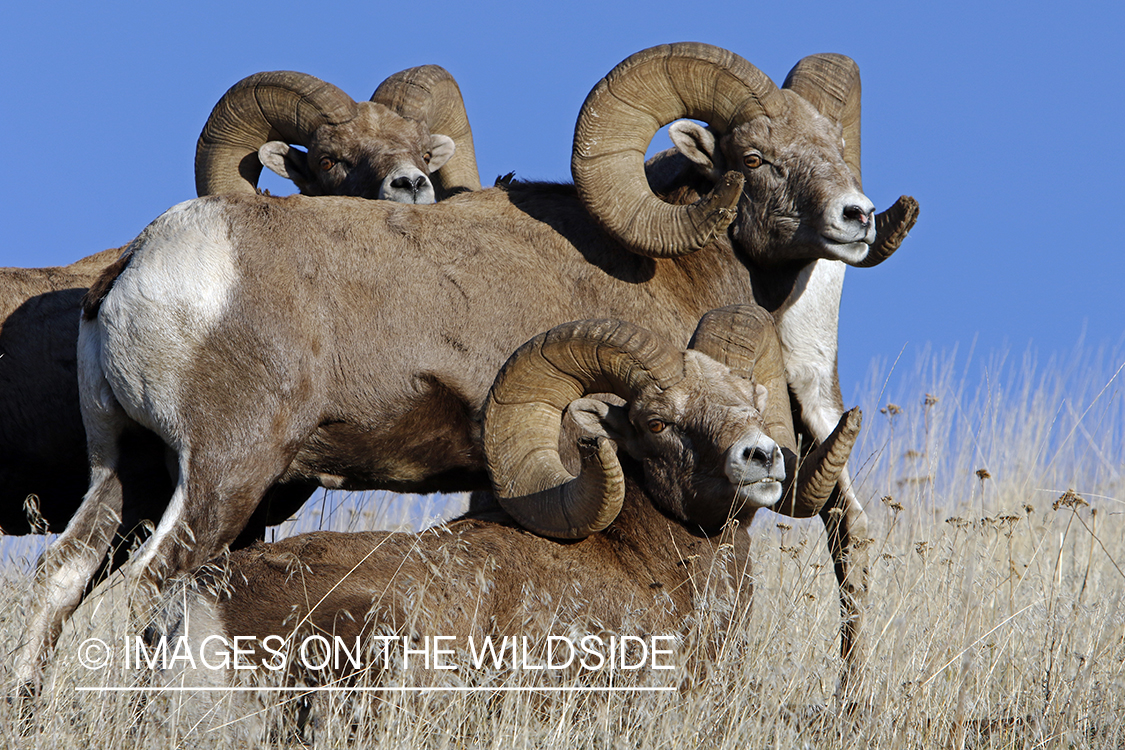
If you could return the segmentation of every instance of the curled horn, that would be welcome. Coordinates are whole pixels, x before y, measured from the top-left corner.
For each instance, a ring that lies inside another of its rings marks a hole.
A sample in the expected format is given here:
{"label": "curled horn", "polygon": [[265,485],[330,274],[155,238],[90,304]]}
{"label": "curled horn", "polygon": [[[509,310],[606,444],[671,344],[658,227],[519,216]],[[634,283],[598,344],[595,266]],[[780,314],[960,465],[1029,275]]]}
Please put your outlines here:
{"label": "curled horn", "polygon": [[917,220],[919,212],[919,204],[912,196],[901,196],[890,208],[876,216],[876,240],[863,260],[853,265],[860,267],[870,267],[880,264],[898,249]]}
{"label": "curled horn", "polygon": [[838,54],[818,54],[808,56],[799,61],[789,73],[782,88],[791,90],[813,105],[821,114],[840,124],[843,130],[844,150],[845,161],[861,184],[861,141],[860,137],[861,93],[860,73],[857,64],[849,57]]}
{"label": "curled horn", "polygon": [[[789,73],[783,87],[799,95],[811,104],[822,114],[839,123],[843,130],[845,160],[858,181],[862,186],[860,117],[861,111],[861,86],[858,66],[851,58],[837,54],[818,54],[804,57]],[[890,208],[876,216],[876,239],[864,260],[851,264],[860,267],[871,267],[881,263],[897,250],[917,220],[919,208],[917,201],[910,196],[902,196]]]}
{"label": "curled horn", "polygon": [[836,427],[826,440],[805,456],[801,463],[795,480],[797,487],[792,504],[784,498],[775,509],[779,512],[796,517],[807,517],[818,513],[835,489],[857,438],[862,424],[862,414],[857,406],[843,414]]}
{"label": "curled horn", "polygon": [[689,344],[689,348],[705,354],[731,368],[734,373],[752,379],[767,389],[767,407],[762,415],[766,433],[783,448],[794,454],[797,448],[780,341],[771,315],[758,305],[745,304],[725,307],[710,311],[701,319]]}
{"label": "curled horn", "polygon": [[262,167],[258,154],[259,146],[273,139],[306,146],[312,133],[323,124],[340,124],[355,118],[358,104],[339,88],[310,75],[289,71],[275,71],[254,74],[238,82],[227,91],[215,106],[198,139],[195,163],[197,195],[255,192]]}
{"label": "curled horn", "polygon": [[689,347],[723,363],[737,374],[752,378],[768,390],[766,409],[762,414],[765,431],[782,447],[786,462],[787,489],[774,511],[796,517],[807,517],[817,514],[829,498],[858,435],[860,416],[857,408],[845,415],[830,438],[813,450],[798,467],[797,448],[780,341],[771,315],[756,305],[736,305],[711,311],[701,319]]}
{"label": "curled horn", "polygon": [[455,146],[454,154],[446,164],[431,176],[439,200],[452,194],[481,188],[471,130],[460,89],[454,78],[439,65],[425,65],[404,70],[389,77],[372,94],[371,101],[386,106],[404,117],[425,123],[431,133],[445,135],[453,139]]}
{"label": "curled horn", "polygon": [[645,152],[656,130],[671,121],[685,117],[704,121],[723,134],[735,124],[783,105],[783,94],[767,76],[738,55],[714,46],[696,43],[679,43],[646,49],[624,60],[594,87],[583,105],[576,125],[571,169],[578,192],[590,212],[609,233],[634,252],[651,257],[672,257],[693,252],[726,230],[735,217],[737,204],[742,192],[743,178],[739,172],[727,172],[712,192],[692,206],[675,206],[664,203],[651,191],[644,173]]}
{"label": "curled horn", "polygon": [[484,407],[483,442],[489,471],[499,503],[523,527],[540,534],[560,538],[582,538],[607,527],[619,513],[624,496],[624,479],[613,442],[601,436],[581,449],[582,463],[578,478],[569,474],[560,462],[558,443],[562,414],[571,402],[589,393],[614,393],[628,401],[646,389],[665,389],[683,378],[683,356],[654,334],[642,328],[618,321],[598,320],[564,324],[532,339],[517,350],[499,372]]}

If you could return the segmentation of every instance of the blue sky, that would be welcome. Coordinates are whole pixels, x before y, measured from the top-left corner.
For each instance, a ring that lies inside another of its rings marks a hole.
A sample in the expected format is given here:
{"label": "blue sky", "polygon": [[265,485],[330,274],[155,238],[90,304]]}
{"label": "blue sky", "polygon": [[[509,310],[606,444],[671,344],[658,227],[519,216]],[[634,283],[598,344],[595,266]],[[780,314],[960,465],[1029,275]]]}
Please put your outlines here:
{"label": "blue sky", "polygon": [[292,69],[317,75],[362,100],[390,73],[427,62],[443,65],[459,80],[471,119],[482,182],[512,170],[524,178],[567,179],[574,119],[587,92],[614,64],[642,48],[671,41],[704,41],[736,51],[780,83],[797,59],[814,52],[838,51],[856,58],[864,77],[863,154],[865,190],[881,209],[906,192],[922,203],[920,223],[897,255],[879,268],[849,270],[841,322],[841,377],[846,398],[876,360],[889,361],[926,349],[986,352],[1032,346],[1043,355],[1071,350],[1078,341],[1123,350],[1125,254],[1117,221],[1123,205],[1125,70],[1117,50],[1125,33],[1125,11],[1114,3],[982,3],[978,0],[937,3],[554,3],[215,3],[57,3],[8,4],[0,28],[0,68],[9,75],[0,112],[0,134],[8,153],[0,163],[1,266],[53,266],[128,241],[167,207],[195,196],[192,169],[196,139],[213,104],[232,83],[259,70]]}

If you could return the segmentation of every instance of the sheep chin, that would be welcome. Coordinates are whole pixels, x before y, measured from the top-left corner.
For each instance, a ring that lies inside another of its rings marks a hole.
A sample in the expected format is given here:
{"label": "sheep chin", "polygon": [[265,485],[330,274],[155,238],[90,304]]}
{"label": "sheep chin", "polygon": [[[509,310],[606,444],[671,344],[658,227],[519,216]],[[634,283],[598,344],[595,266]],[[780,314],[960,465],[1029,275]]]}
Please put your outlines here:
{"label": "sheep chin", "polygon": [[782,483],[773,477],[765,477],[756,481],[740,485],[737,490],[737,498],[740,503],[748,507],[761,508],[772,506],[778,502],[782,495]]}
{"label": "sheep chin", "polygon": [[853,264],[861,262],[866,258],[871,246],[866,240],[851,242],[839,242],[821,234],[821,246],[825,250],[827,259],[838,260],[848,264]]}

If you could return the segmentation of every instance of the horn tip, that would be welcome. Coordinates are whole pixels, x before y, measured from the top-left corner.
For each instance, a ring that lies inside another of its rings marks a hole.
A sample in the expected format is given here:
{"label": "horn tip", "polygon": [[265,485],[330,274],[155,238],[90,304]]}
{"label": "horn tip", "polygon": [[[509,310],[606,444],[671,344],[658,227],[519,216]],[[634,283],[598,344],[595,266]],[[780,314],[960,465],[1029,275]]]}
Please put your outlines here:
{"label": "horn tip", "polygon": [[876,239],[864,260],[853,264],[858,267],[872,267],[880,264],[892,255],[901,245],[915,224],[920,212],[919,204],[915,197],[903,195],[887,210],[876,216]]}

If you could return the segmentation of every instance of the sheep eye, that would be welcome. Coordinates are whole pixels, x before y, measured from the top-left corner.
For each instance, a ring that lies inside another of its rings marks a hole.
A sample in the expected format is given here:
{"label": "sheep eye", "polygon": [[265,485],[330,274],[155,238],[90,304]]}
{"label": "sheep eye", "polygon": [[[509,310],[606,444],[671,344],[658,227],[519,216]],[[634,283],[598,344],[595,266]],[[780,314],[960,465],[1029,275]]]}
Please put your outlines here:
{"label": "sheep eye", "polygon": [[325,156],[320,157],[320,168],[324,171],[329,171],[334,167],[336,162],[331,157]]}
{"label": "sheep eye", "polygon": [[426,164],[430,163],[432,157],[431,153],[427,152],[423,155],[423,159]]}
{"label": "sheep eye", "polygon": [[664,431],[667,426],[665,422],[659,419],[653,419],[648,422],[648,427],[651,432],[655,434],[658,434]]}
{"label": "sheep eye", "polygon": [[750,153],[745,155],[743,161],[746,168],[755,169],[759,167],[764,163],[764,161],[761,155],[756,153]]}

